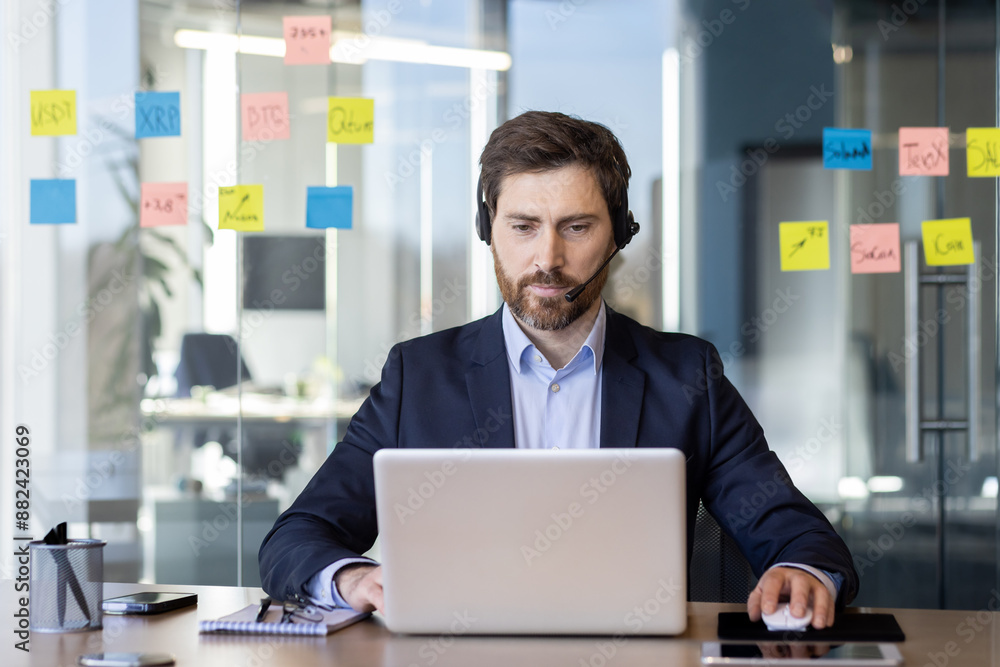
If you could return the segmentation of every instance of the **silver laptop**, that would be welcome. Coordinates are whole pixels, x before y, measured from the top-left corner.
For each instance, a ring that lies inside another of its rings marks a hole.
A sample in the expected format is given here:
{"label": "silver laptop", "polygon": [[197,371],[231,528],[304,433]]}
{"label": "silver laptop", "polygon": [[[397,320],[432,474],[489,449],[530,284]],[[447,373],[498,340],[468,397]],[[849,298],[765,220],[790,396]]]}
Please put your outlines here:
{"label": "silver laptop", "polygon": [[424,634],[534,634],[671,635],[686,630],[685,458],[677,449],[615,449],[589,450],[473,450],[465,449],[381,450],[373,457],[383,579],[386,624],[391,631]]}

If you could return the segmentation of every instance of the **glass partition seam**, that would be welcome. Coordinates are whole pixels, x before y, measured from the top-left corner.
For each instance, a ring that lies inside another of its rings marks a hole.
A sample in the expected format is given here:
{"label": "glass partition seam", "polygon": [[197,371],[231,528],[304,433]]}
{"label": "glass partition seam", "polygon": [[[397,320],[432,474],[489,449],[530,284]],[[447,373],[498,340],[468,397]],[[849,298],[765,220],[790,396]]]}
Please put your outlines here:
{"label": "glass partition seam", "polygon": [[[236,543],[237,587],[243,587],[243,477],[244,473],[243,460],[244,439],[243,434],[243,390],[242,365],[243,351],[242,347],[243,295],[242,263],[243,259],[243,233],[237,231],[236,259],[237,285],[237,328],[236,335],[237,363],[237,420],[236,427],[237,449],[236,510]],[[235,60],[236,132],[236,145],[239,150],[241,138],[242,106],[239,102],[239,97],[242,87],[241,74],[242,54],[238,52]],[[237,40],[242,38],[241,7],[241,0],[235,0]],[[241,170],[242,162],[239,151],[236,162],[236,184],[241,183]]]}
{"label": "glass partition seam", "polygon": [[[993,453],[1000,459],[1000,399],[1000,277],[994,276],[994,337],[995,345],[994,368],[994,388],[993,397],[995,410],[994,414]],[[995,58],[994,63],[995,77],[995,125],[1000,128],[1000,0],[996,0],[994,7],[994,42]],[[1000,179],[995,179],[994,240],[994,260],[1000,257]],[[995,516],[996,553],[1000,556],[1000,513],[995,505],[1000,501],[999,493],[994,506]],[[996,557],[996,582],[1000,582],[1000,557]]]}

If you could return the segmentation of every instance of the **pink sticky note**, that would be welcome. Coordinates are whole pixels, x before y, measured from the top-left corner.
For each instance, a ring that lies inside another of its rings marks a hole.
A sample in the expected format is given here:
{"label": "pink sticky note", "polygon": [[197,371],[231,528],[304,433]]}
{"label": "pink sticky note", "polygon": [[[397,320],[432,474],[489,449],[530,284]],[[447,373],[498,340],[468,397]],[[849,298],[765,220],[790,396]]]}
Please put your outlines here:
{"label": "pink sticky note", "polygon": [[852,273],[891,273],[900,271],[900,240],[898,223],[850,225],[851,269]]}
{"label": "pink sticky note", "polygon": [[140,227],[150,227],[166,225],[182,225],[187,224],[188,216],[188,183],[141,183],[140,215]]}
{"label": "pink sticky note", "polygon": [[283,20],[284,36],[286,48],[284,61],[285,65],[298,64],[330,64],[330,56],[332,21],[331,16],[286,16]]}
{"label": "pink sticky note", "polygon": [[900,127],[899,132],[899,174],[905,175],[947,176],[949,172],[949,129],[945,127]]}
{"label": "pink sticky note", "polygon": [[271,93],[245,94],[241,95],[241,111],[242,137],[244,141],[260,140],[265,141],[290,138],[290,124],[287,92],[281,92]]}

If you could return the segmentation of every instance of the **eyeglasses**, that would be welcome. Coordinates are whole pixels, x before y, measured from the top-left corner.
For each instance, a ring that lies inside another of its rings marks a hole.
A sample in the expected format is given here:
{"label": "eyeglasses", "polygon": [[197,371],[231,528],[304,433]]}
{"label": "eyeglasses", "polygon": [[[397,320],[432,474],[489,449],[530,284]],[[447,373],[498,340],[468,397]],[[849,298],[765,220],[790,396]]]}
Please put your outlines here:
{"label": "eyeglasses", "polygon": [[297,595],[283,603],[283,611],[280,623],[292,623],[297,622],[320,623],[324,618],[323,611],[331,611],[334,607],[326,605],[315,604],[301,596]]}

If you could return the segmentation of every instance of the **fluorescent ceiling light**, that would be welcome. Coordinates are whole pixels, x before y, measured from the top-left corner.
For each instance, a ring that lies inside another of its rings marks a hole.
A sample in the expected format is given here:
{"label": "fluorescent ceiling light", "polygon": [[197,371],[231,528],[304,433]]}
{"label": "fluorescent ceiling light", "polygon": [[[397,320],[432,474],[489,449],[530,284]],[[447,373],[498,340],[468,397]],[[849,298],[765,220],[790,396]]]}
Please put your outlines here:
{"label": "fluorescent ceiling light", "polygon": [[897,476],[874,476],[868,479],[867,486],[868,490],[873,493],[889,493],[901,491],[904,485],[902,478]]}
{"label": "fluorescent ceiling light", "polygon": [[858,477],[843,477],[838,482],[838,493],[841,498],[848,499],[863,499],[868,497],[869,491],[865,481]]}
{"label": "fluorescent ceiling light", "polygon": [[[505,71],[511,67],[511,57],[507,52],[435,46],[422,41],[369,36],[359,33],[333,31],[330,55],[333,62],[348,64],[362,64],[368,60],[377,60],[469,68],[474,69]],[[285,57],[285,41],[280,38],[245,35],[238,37],[232,34],[182,29],[175,32],[174,40],[176,45],[183,48],[202,49],[223,49],[250,55]]]}

